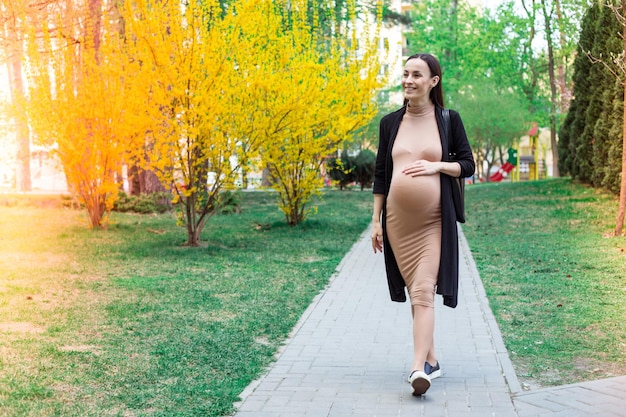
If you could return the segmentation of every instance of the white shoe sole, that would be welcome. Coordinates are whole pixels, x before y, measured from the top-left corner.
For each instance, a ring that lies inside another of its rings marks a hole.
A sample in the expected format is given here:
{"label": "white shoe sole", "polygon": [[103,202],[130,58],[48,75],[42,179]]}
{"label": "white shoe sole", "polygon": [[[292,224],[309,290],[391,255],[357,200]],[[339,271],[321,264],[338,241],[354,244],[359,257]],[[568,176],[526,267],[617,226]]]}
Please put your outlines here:
{"label": "white shoe sole", "polygon": [[[432,372],[430,373],[432,374],[427,374],[431,381],[442,376],[442,372],[440,368],[439,370]],[[410,383],[411,383],[411,376],[410,374],[408,378],[407,376],[407,382]]]}
{"label": "white shoe sole", "polygon": [[438,378],[442,375],[441,370],[440,368],[439,370],[435,371],[428,375],[431,380]]}

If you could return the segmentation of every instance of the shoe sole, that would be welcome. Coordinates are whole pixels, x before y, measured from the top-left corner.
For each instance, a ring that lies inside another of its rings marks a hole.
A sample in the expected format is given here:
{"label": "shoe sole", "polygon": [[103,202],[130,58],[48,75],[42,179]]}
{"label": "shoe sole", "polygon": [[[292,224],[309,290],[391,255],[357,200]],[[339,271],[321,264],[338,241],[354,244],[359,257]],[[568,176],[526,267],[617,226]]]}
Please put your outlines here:
{"label": "shoe sole", "polygon": [[428,375],[431,380],[438,378],[441,376],[441,369],[438,369],[440,370],[434,371],[429,374]]}
{"label": "shoe sole", "polygon": [[[427,374],[431,381],[442,376],[442,372],[440,368],[439,370],[432,372],[429,374]],[[407,381],[410,385],[411,382],[410,377],[411,376],[407,377]]]}
{"label": "shoe sole", "polygon": [[415,396],[420,396],[424,394],[429,389],[430,385],[431,385],[429,380],[425,378],[420,377],[416,377],[411,383],[412,389],[413,387],[413,391],[412,395]]}

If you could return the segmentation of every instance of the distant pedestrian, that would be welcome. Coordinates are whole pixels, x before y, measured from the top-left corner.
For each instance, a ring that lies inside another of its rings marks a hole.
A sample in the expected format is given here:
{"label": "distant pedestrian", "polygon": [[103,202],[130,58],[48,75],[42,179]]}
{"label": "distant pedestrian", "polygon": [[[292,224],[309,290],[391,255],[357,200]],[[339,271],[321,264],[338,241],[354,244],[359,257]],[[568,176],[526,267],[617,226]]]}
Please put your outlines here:
{"label": "distant pedestrian", "polygon": [[405,286],[408,293],[412,308],[414,348],[412,365],[408,379],[416,396],[424,394],[429,388],[433,379],[442,374],[435,352],[433,339],[434,327],[434,293],[443,295],[444,305],[454,308],[457,304],[458,280],[458,239],[455,210],[452,197],[453,177],[468,177],[474,174],[475,163],[461,118],[457,112],[450,110],[449,127],[444,129],[442,75],[440,65],[436,58],[429,54],[417,54],[409,57],[405,64],[402,81],[405,103],[402,108],[385,116],[380,122],[378,151],[373,189],[374,198],[372,244],[375,253],[384,251],[385,264],[391,299],[400,302],[406,302]]}

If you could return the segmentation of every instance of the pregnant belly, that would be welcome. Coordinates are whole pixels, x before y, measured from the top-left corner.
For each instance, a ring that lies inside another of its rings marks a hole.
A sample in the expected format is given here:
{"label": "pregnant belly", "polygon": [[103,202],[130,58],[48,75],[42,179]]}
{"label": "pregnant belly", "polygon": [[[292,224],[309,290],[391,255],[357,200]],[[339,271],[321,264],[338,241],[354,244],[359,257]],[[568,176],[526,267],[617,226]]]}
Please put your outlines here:
{"label": "pregnant belly", "polygon": [[434,175],[411,177],[400,172],[392,177],[391,187],[387,199],[387,205],[389,209],[410,212],[421,212],[425,210],[434,210],[439,208],[440,204],[440,179],[439,175]]}

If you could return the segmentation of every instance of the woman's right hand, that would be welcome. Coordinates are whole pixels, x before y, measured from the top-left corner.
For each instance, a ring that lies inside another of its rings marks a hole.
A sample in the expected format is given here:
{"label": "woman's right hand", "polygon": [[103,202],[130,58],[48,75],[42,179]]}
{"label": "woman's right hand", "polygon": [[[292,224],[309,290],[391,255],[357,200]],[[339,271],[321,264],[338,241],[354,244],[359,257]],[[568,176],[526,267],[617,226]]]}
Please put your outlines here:
{"label": "woman's right hand", "polygon": [[381,252],[382,254],[383,248],[383,233],[382,226],[380,222],[374,222],[372,228],[371,240],[374,253]]}

